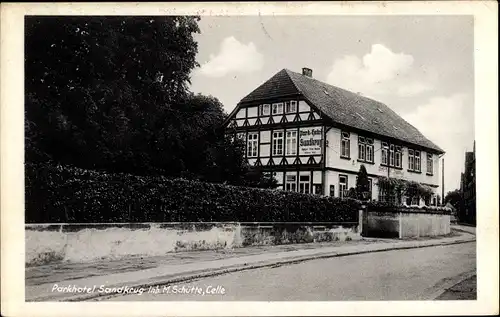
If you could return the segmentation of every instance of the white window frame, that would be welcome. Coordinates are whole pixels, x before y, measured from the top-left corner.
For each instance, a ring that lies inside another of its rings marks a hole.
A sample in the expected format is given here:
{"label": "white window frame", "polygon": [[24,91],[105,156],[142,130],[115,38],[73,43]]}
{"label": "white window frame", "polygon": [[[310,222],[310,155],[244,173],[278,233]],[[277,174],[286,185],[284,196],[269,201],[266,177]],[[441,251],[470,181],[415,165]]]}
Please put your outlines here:
{"label": "white window frame", "polygon": [[272,131],[272,137],[273,135],[272,142],[272,150],[273,156],[282,156],[284,152],[284,131],[282,130],[275,130],[277,131]]}
{"label": "white window frame", "polygon": [[374,163],[374,140],[370,138],[365,138],[366,144],[366,161],[372,163]]}
{"label": "white window frame", "polygon": [[273,103],[272,106],[272,114],[275,115],[283,114],[283,106],[284,106],[283,102],[279,102],[281,103]]}
{"label": "white window frame", "polygon": [[414,153],[415,157],[415,171],[420,172],[421,170],[421,152],[417,150],[416,149]]}
{"label": "white window frame", "polygon": [[261,116],[266,116],[270,115],[271,110],[269,109],[271,109],[271,105],[269,104],[265,104],[261,105]]}
{"label": "white window frame", "polygon": [[290,100],[292,101],[287,101],[285,105],[285,112],[288,113],[296,113],[297,111],[297,101],[295,100]]}
{"label": "white window frame", "polygon": [[295,175],[286,174],[285,177],[285,190],[290,191],[296,192],[297,190],[297,177],[296,173]]}
{"label": "white window frame", "polygon": [[[346,196],[348,189],[348,176],[346,175],[341,174],[340,176],[339,174],[339,196],[340,198],[344,198]],[[345,183],[343,183],[341,182],[342,178],[345,178]]]}
{"label": "white window frame", "polygon": [[247,138],[247,157],[256,157],[258,156],[259,138],[259,132],[249,132]]}
{"label": "white window frame", "polygon": [[366,159],[366,149],[365,138],[361,136],[358,136],[358,160],[365,161]]}
{"label": "white window frame", "polygon": [[413,171],[415,167],[415,163],[414,150],[412,149],[408,149],[408,170]]}
{"label": "white window frame", "polygon": [[358,139],[358,160],[367,162],[372,163],[374,162],[374,156],[373,139],[361,136],[359,136]]}
{"label": "white window frame", "polygon": [[298,130],[294,129],[296,130],[287,130],[286,133],[286,155],[296,155],[297,153],[297,144],[298,134]]}
{"label": "white window frame", "polygon": [[340,156],[346,158],[350,158],[350,133],[348,132],[341,132],[341,151]]}
{"label": "white window frame", "polygon": [[396,146],[395,149],[395,167],[400,168],[402,168],[402,147],[400,146]]}
{"label": "white window frame", "polygon": [[427,174],[433,175],[433,155],[431,153],[427,153],[426,157],[427,159]]}
{"label": "white window frame", "polygon": [[[381,164],[384,165],[389,165],[389,146],[387,142],[382,142],[381,145]],[[385,161],[384,159],[385,157]]]}
{"label": "white window frame", "polygon": [[394,144],[390,144],[389,147],[389,166],[394,166],[395,164],[395,146]]}
{"label": "white window frame", "polygon": [[[311,193],[311,186],[310,184],[311,178],[309,174],[307,175],[303,174],[305,175],[299,175],[299,192],[308,194]],[[305,180],[303,180],[303,178],[308,178]]]}

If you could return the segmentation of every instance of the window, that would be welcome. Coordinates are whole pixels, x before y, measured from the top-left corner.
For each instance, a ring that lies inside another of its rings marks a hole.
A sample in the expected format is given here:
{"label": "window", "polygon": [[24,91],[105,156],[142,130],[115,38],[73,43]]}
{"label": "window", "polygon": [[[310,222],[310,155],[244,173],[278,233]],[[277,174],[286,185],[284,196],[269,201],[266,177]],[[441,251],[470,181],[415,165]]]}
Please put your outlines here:
{"label": "window", "polygon": [[384,165],[388,165],[388,150],[389,148],[388,143],[384,142],[382,142],[382,164]]}
{"label": "window", "polygon": [[310,175],[300,175],[299,180],[299,192],[304,193],[310,193]]}
{"label": "window", "polygon": [[275,114],[282,114],[283,112],[283,103],[274,103],[272,106],[272,112],[273,116]]}
{"label": "window", "polygon": [[374,143],[373,139],[366,139],[366,161],[369,162],[374,162]]}
{"label": "window", "polygon": [[319,184],[315,184],[314,187],[314,194],[319,195],[323,195],[323,186]]}
{"label": "window", "polygon": [[295,175],[286,175],[285,185],[285,189],[288,191],[297,191],[297,186],[296,182],[297,180],[297,176]]}
{"label": "window", "polygon": [[250,133],[248,134],[247,149],[247,156],[250,157],[256,157],[258,154],[258,141],[259,133],[257,132],[255,133]]}
{"label": "window", "polygon": [[395,154],[395,146],[392,144],[390,144],[389,149],[389,164],[390,166],[394,166]]}
{"label": "window", "polygon": [[283,131],[274,131],[273,134],[273,155],[280,156],[278,155],[283,155]]}
{"label": "window", "polygon": [[428,174],[432,175],[433,173],[433,159],[432,154],[428,153],[427,154],[427,174]]}
{"label": "window", "polygon": [[362,161],[373,162],[373,139],[362,137],[360,136],[358,139],[358,159]]}
{"label": "window", "polygon": [[411,171],[413,171],[415,167],[414,160],[414,150],[412,149],[408,149],[408,169]]}
{"label": "window", "polygon": [[409,149],[408,151],[409,161],[408,166],[408,170],[418,172],[422,171],[421,170],[421,160],[420,151],[416,150]]}
{"label": "window", "polygon": [[330,196],[333,197],[335,196],[335,187],[334,185],[330,185]]}
{"label": "window", "polygon": [[419,205],[420,197],[418,196],[413,196],[410,203],[411,203],[411,205],[417,206]]}
{"label": "window", "polygon": [[402,150],[401,146],[396,146],[395,149],[395,167],[402,168]]}
{"label": "window", "polygon": [[290,101],[286,102],[286,113],[293,113],[297,112],[297,101]]}
{"label": "window", "polygon": [[366,149],[365,138],[363,137],[358,137],[358,159],[364,161],[366,158]]}
{"label": "window", "polygon": [[270,113],[270,104],[265,104],[261,105],[261,115],[269,115]]}
{"label": "window", "polygon": [[396,204],[401,202],[401,197],[398,193],[394,193],[394,191],[389,189],[386,184],[383,184],[383,185],[379,183],[379,189],[378,198],[380,202],[384,202],[389,203]]}
{"label": "window", "polygon": [[378,198],[379,202],[386,202],[387,199],[386,194],[386,189],[381,186],[379,187],[379,191]]}
{"label": "window", "polygon": [[287,130],[286,133],[286,155],[296,155],[297,151],[297,130]]}
{"label": "window", "polygon": [[350,134],[347,132],[342,132],[341,135],[341,157],[350,158]]}
{"label": "window", "polygon": [[415,159],[415,171],[416,171],[420,172],[421,170],[421,164],[420,151],[415,150],[415,155],[414,153]]}
{"label": "window", "polygon": [[402,168],[402,150],[401,146],[393,145],[395,144],[390,144],[387,142],[382,142],[382,160],[381,164],[383,165],[395,167],[400,168]]}
{"label": "window", "polygon": [[347,175],[339,175],[339,196],[340,198],[344,198],[347,194],[348,184],[348,179]]}

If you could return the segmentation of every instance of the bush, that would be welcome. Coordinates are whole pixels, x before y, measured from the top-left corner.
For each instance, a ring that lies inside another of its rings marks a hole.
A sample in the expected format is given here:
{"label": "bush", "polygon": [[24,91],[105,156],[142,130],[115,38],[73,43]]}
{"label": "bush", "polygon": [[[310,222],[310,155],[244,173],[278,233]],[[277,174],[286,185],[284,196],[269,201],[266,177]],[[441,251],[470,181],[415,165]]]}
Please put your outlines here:
{"label": "bush", "polygon": [[396,212],[419,213],[423,213],[444,214],[451,214],[451,209],[446,207],[426,206],[410,206],[396,205],[389,203],[372,201],[367,203],[366,207],[368,211],[377,212]]}
{"label": "bush", "polygon": [[174,179],[158,176],[137,176],[126,174],[112,174],[70,167],[26,164],[26,223],[76,222],[83,223],[108,222],[357,222],[359,206],[358,200],[318,196],[285,191],[233,186],[180,179]]}

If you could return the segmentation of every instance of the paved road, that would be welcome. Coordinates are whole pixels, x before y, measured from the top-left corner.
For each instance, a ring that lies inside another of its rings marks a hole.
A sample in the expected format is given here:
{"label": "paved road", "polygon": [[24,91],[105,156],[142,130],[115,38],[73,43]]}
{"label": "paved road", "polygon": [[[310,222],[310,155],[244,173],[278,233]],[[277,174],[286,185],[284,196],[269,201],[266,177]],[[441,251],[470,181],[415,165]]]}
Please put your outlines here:
{"label": "paved road", "polygon": [[[146,290],[142,295],[124,295],[107,299],[113,301],[148,301],[217,300],[275,301],[314,300],[322,301],[349,300],[426,300],[435,298],[439,292],[458,282],[457,277],[476,271],[476,242],[454,245],[382,252],[316,260],[272,268],[250,270],[212,277],[170,286],[169,290],[159,286],[159,293],[150,293]],[[207,295],[207,287],[214,293],[214,295]],[[198,290],[206,295],[195,295]]]}

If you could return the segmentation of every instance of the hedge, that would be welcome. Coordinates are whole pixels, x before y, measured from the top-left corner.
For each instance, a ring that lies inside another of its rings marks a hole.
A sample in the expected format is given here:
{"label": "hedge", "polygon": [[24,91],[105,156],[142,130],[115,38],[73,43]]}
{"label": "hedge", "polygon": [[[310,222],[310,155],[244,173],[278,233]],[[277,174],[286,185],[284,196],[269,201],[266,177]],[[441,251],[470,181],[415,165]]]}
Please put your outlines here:
{"label": "hedge", "polygon": [[173,179],[160,176],[137,176],[126,174],[112,174],[70,167],[26,164],[26,207],[25,214],[27,223],[48,223],[67,222],[72,223],[121,222],[357,222],[360,205],[357,200],[343,199],[284,191],[232,186],[181,179]]}

